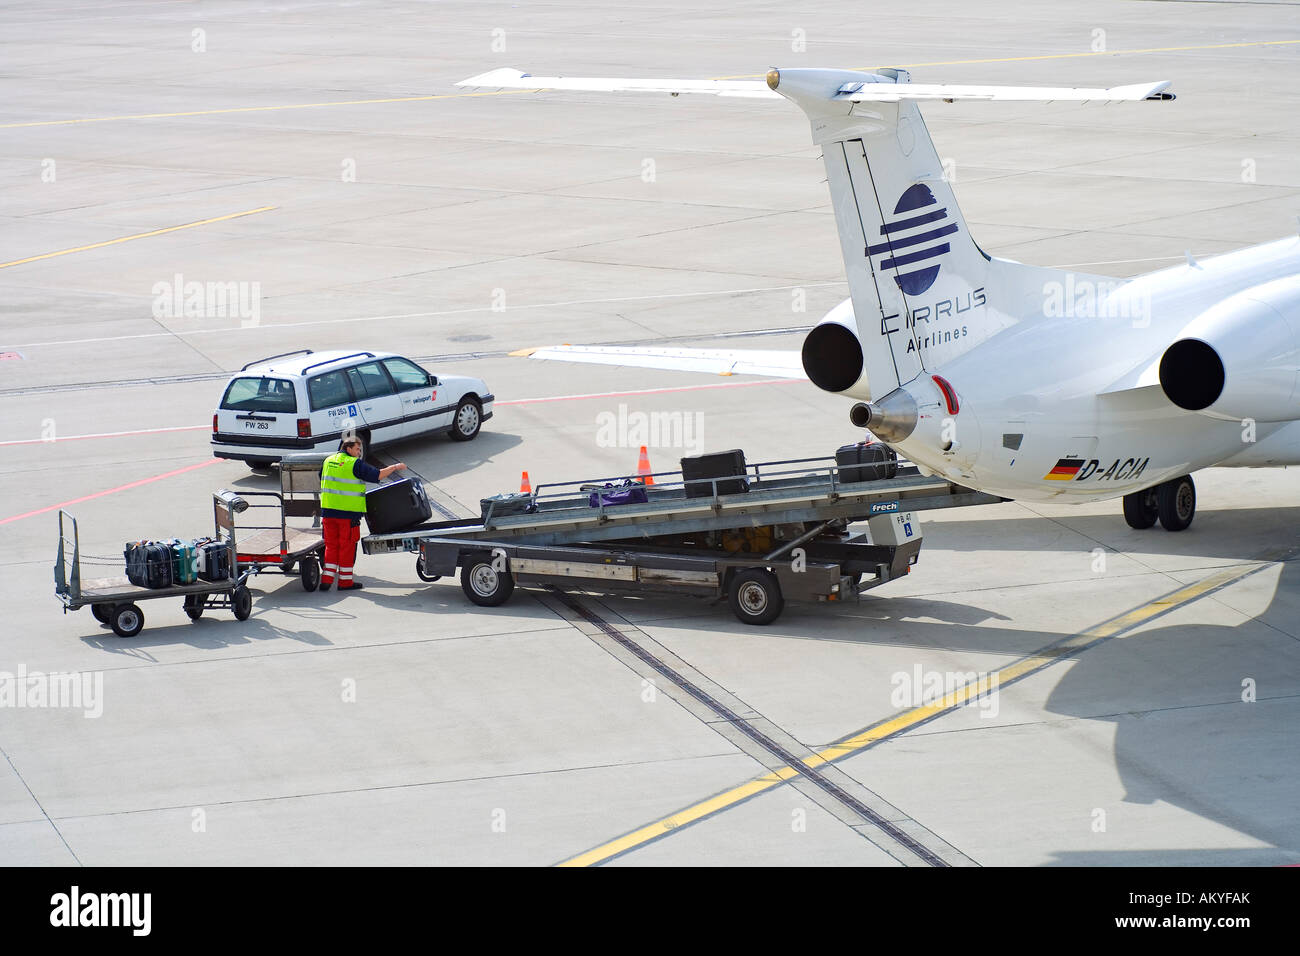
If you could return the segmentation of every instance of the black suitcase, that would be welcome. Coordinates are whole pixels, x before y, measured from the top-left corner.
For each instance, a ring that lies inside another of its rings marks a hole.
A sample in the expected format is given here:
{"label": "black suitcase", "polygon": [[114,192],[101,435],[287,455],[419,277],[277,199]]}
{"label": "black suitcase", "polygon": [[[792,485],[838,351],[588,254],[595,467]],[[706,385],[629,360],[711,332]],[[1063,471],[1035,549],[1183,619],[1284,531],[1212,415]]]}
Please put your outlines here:
{"label": "black suitcase", "polygon": [[198,577],[202,580],[210,582],[226,581],[230,576],[230,550],[228,544],[219,542],[196,542],[196,550],[199,556]]}
{"label": "black suitcase", "polygon": [[432,508],[422,483],[416,480],[405,478],[382,485],[366,493],[366,522],[371,534],[389,533],[407,530],[428,520],[432,514]]}
{"label": "black suitcase", "polygon": [[878,442],[862,442],[856,444],[843,446],[837,449],[835,457],[839,472],[839,480],[844,483],[852,483],[894,478],[897,473],[897,454],[887,446]]}
{"label": "black suitcase", "polygon": [[521,492],[500,494],[480,500],[481,516],[486,521],[490,510],[492,518],[521,514],[532,513],[538,510],[534,507],[531,494]]}
{"label": "black suitcase", "polygon": [[749,486],[745,479],[746,471],[745,455],[741,449],[682,458],[680,462],[687,497],[711,497],[714,493],[713,485],[704,479],[726,478],[731,480],[717,482],[717,494],[734,494],[748,492]]}
{"label": "black suitcase", "polygon": [[173,582],[173,558],[172,549],[166,545],[147,542],[128,543],[124,549],[127,577],[131,584],[150,589],[158,589],[170,587]]}

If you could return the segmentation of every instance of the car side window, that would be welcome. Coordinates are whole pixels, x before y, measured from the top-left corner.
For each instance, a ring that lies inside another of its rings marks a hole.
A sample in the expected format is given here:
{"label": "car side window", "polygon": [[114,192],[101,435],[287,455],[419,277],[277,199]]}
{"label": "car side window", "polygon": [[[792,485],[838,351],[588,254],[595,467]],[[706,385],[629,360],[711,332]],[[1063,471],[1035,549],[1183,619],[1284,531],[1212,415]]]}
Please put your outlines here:
{"label": "car side window", "polygon": [[312,410],[314,411],[348,403],[354,400],[346,376],[342,370],[320,374],[308,380],[308,390]]}
{"label": "car side window", "polygon": [[427,388],[429,384],[429,375],[422,369],[408,360],[399,358],[388,358],[383,363],[396,383],[398,392]]}
{"label": "car side window", "polygon": [[348,376],[358,397],[364,397],[375,398],[393,394],[394,390],[392,383],[377,361],[352,368],[347,370]]}

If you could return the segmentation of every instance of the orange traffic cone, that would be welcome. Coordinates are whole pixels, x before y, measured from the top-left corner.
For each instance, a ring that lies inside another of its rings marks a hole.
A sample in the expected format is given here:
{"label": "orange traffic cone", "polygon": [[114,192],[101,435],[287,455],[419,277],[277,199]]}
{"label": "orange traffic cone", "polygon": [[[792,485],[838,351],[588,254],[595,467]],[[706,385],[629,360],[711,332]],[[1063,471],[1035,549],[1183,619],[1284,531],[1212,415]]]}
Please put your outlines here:
{"label": "orange traffic cone", "polygon": [[637,474],[644,485],[653,485],[652,469],[650,465],[648,457],[647,446],[640,446],[639,460],[637,466]]}
{"label": "orange traffic cone", "polygon": [[521,473],[521,479],[520,492],[523,493],[531,494],[532,491],[528,473],[526,470]]}

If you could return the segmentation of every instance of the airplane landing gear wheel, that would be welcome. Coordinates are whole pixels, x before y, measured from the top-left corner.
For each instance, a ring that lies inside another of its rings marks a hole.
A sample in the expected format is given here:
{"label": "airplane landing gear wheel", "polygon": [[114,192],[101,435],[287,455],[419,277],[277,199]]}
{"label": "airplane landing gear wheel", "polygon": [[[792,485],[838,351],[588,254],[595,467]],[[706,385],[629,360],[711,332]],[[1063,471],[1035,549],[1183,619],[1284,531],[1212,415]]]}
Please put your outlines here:
{"label": "airplane landing gear wheel", "polygon": [[1158,486],[1158,502],[1160,522],[1167,531],[1180,531],[1186,529],[1192,522],[1195,512],[1196,497],[1194,484],[1191,476],[1186,475],[1166,482]]}
{"label": "airplane landing gear wheel", "polygon": [[1123,496],[1123,511],[1126,522],[1130,527],[1140,530],[1151,528],[1159,518],[1159,512],[1158,493],[1156,488],[1152,488]]}

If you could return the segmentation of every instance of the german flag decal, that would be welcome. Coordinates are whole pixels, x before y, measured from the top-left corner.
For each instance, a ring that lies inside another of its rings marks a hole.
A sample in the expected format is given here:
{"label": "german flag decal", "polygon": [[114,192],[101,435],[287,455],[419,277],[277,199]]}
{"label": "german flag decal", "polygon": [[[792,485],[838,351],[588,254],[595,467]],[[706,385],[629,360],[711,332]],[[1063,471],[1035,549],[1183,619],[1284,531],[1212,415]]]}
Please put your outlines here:
{"label": "german flag decal", "polygon": [[1074,479],[1084,463],[1083,459],[1063,458],[1044,476],[1044,480],[1061,480],[1068,481]]}

